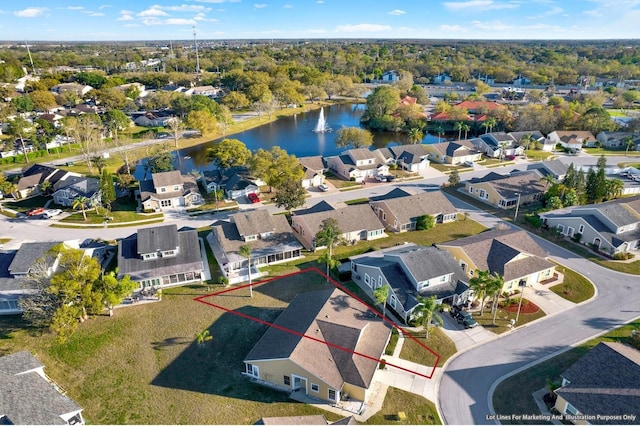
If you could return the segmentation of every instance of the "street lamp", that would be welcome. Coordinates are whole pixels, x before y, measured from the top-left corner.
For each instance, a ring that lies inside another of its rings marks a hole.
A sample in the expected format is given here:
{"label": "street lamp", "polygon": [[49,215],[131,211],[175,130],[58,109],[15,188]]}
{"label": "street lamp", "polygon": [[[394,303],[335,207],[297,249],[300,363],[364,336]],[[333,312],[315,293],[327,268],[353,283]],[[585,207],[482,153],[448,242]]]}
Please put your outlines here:
{"label": "street lamp", "polygon": [[520,200],[521,194],[519,193],[517,193],[517,200],[515,212],[514,217],[514,223],[516,223],[518,212]]}
{"label": "street lamp", "polygon": [[526,281],[523,279],[521,279],[519,283],[519,287],[523,287],[522,288],[520,295],[520,299],[517,314],[515,319],[515,323],[517,323],[519,316],[522,304],[522,302],[524,295],[524,291],[526,287]]}

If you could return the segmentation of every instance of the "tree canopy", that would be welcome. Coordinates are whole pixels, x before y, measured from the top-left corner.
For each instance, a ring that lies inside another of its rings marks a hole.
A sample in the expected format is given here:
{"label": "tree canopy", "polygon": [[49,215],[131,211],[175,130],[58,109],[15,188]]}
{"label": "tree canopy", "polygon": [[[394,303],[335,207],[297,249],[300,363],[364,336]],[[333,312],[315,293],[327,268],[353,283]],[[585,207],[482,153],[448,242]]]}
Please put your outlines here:
{"label": "tree canopy", "polygon": [[237,139],[224,139],[213,147],[207,150],[207,157],[209,161],[212,161],[220,167],[225,169],[236,166],[242,166],[248,163],[248,162],[251,157],[251,151],[246,147],[244,143]]}

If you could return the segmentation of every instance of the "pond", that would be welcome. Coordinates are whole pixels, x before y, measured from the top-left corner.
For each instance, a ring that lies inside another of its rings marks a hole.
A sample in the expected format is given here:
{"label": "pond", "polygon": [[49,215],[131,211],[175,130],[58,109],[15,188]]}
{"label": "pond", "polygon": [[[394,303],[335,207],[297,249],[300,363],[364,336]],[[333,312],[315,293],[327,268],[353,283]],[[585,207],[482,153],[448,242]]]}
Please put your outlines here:
{"label": "pond", "polygon": [[[251,150],[255,151],[261,148],[267,150],[274,146],[279,146],[289,153],[299,157],[319,155],[327,156],[339,154],[343,149],[336,146],[337,131],[342,127],[360,127],[360,119],[365,110],[365,104],[338,104],[324,107],[322,111],[327,125],[332,130],[322,133],[313,132],[318,123],[321,112],[319,109],[282,118],[278,120],[228,137],[240,140]],[[175,161],[176,168],[186,174],[194,169],[207,170],[215,168],[206,158],[206,150],[215,145],[220,139],[180,150]],[[374,147],[378,148],[409,143],[406,133],[374,132]],[[438,139],[436,135],[426,134],[421,143],[436,143]],[[136,175],[140,174],[137,169]]]}

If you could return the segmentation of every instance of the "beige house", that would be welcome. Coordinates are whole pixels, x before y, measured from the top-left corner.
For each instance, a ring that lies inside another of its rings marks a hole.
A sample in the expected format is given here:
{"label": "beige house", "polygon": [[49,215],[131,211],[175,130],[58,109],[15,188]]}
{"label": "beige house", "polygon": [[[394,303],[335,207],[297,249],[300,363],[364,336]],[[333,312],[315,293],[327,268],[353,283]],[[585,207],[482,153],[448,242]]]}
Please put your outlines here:
{"label": "beige house", "polygon": [[[637,424],[640,413],[640,351],[634,348],[618,342],[601,342],[561,374],[562,386],[555,391],[557,399],[554,407],[571,421],[571,416],[575,416],[574,424]],[[604,416],[617,416],[608,421],[603,420]],[[629,418],[622,418],[625,413]]]}
{"label": "beige house", "polygon": [[342,154],[325,158],[328,168],[344,179],[349,180],[351,179],[360,182],[368,177],[374,177],[377,175],[387,175],[389,172],[388,159],[383,156],[378,150],[371,150],[367,148],[357,148],[344,151]]}
{"label": "beige house", "polygon": [[597,140],[595,136],[589,131],[562,131],[558,130],[552,132],[547,135],[547,139],[553,143],[562,145],[563,148],[576,150],[580,151],[583,146],[589,146]]}
{"label": "beige house", "polygon": [[367,315],[368,307],[337,289],[329,289],[298,294],[269,328],[244,359],[245,369],[243,374],[259,382],[284,391],[296,392],[335,404],[348,397],[352,401],[365,401],[380,359],[390,338],[391,328],[375,315]]}
{"label": "beige house", "polygon": [[385,226],[389,230],[393,232],[403,232],[416,229],[417,218],[427,215],[434,217],[436,223],[444,223],[456,220],[457,216],[457,210],[449,200],[439,189],[435,191],[425,192],[415,195],[411,195],[407,193],[407,196],[379,200],[370,202],[371,207],[378,218]]}
{"label": "beige house", "polygon": [[305,174],[302,181],[302,188],[316,187],[324,183],[325,179],[324,171],[325,167],[322,156],[312,156],[308,157],[300,157],[298,160],[302,167]]}
{"label": "beige house", "polygon": [[143,210],[154,210],[158,211],[166,208],[177,207],[187,207],[202,204],[203,199],[199,191],[196,179],[191,175],[183,175],[178,171],[171,171],[167,172],[154,173],[151,180],[141,181],[139,193]]}
{"label": "beige house", "polygon": [[313,212],[297,211],[292,217],[292,227],[297,238],[307,250],[314,250],[322,247],[315,245],[315,236],[321,229],[324,220],[329,219],[336,219],[339,228],[342,232],[341,237],[347,242],[353,244],[361,240],[370,240],[382,238],[387,236],[384,232],[385,227],[380,221],[369,205],[364,204],[360,205],[354,205],[336,209],[326,203],[321,203],[323,207],[312,209]]}
{"label": "beige house", "polygon": [[511,293],[525,285],[529,286],[553,278],[555,271],[555,264],[547,260],[547,254],[524,230],[510,229],[493,229],[482,233],[464,238],[444,243],[438,244],[438,248],[448,251],[458,262],[469,278],[475,277],[478,271],[488,271],[500,274],[504,279],[504,285],[502,291]]}
{"label": "beige house", "polygon": [[523,172],[513,172],[509,175],[503,175],[492,172],[481,178],[473,178],[465,182],[465,193],[484,202],[503,209],[510,209],[514,208],[519,204],[526,204],[538,201],[542,199],[546,190],[546,186],[542,180],[543,175],[537,169]]}
{"label": "beige house", "polygon": [[473,162],[482,160],[482,152],[478,150],[470,140],[460,140],[453,142],[444,142],[432,144],[427,144],[423,145],[427,152],[429,160],[443,164],[459,165],[468,161]]}

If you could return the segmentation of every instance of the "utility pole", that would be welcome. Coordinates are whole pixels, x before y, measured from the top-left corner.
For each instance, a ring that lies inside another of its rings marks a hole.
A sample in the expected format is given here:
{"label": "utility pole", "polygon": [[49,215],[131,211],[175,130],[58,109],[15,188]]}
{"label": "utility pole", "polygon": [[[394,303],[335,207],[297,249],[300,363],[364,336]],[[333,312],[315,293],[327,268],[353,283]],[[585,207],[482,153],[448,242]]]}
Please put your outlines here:
{"label": "utility pole", "polygon": [[36,74],[36,72],[33,61],[32,56],[30,52],[28,41],[25,40],[25,43],[26,49],[28,53],[29,58],[33,73],[34,77]]}
{"label": "utility pole", "polygon": [[518,193],[516,194],[518,198],[517,199],[516,207],[514,217],[514,224],[516,223],[518,212],[520,200],[521,195],[522,194]]}
{"label": "utility pole", "polygon": [[196,36],[196,31],[195,26],[196,25],[192,26],[193,30],[194,42],[195,47],[196,63],[196,73],[199,74],[200,74],[200,65],[199,61],[198,48]]}

